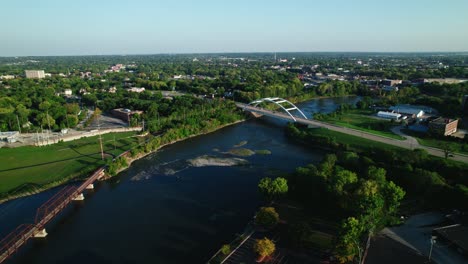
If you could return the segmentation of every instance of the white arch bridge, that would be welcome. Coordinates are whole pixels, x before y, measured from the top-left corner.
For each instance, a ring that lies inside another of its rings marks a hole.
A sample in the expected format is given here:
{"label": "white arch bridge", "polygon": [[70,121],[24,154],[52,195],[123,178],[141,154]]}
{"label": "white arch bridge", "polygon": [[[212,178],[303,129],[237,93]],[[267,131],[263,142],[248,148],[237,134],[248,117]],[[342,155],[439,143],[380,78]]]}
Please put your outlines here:
{"label": "white arch bridge", "polygon": [[252,105],[255,109],[260,104],[265,102],[268,103],[272,103],[278,106],[284,111],[285,111],[290,118],[295,122],[297,121],[296,117],[290,112],[295,111],[296,111],[300,114],[302,118],[307,119],[308,119],[305,115],[299,108],[289,101],[288,100],[276,97],[274,98],[266,97],[268,98],[264,98],[256,100],[243,107],[245,111],[247,107],[247,106],[251,106],[249,110],[252,111]]}

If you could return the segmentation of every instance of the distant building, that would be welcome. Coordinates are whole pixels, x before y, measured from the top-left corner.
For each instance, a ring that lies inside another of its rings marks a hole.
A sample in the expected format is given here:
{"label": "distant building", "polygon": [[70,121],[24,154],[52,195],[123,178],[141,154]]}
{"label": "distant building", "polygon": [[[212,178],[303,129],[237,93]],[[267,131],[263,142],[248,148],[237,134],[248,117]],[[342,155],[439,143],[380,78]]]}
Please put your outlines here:
{"label": "distant building", "polygon": [[64,91],[64,95],[67,96],[71,96],[72,94],[72,90],[70,89],[65,89]]}
{"label": "distant building", "polygon": [[19,136],[19,132],[17,131],[9,131],[7,132],[0,132],[0,139],[1,141],[5,141],[9,143],[12,143],[17,142]]}
{"label": "distant building", "polygon": [[126,122],[130,122],[131,116],[135,115],[136,114],[140,115],[144,112],[142,111],[133,111],[129,109],[119,108],[117,109],[115,109],[111,110],[111,114],[120,119]]}
{"label": "distant building", "polygon": [[145,88],[136,87],[132,87],[126,90],[129,92],[133,92],[140,93],[145,91]]}
{"label": "distant building", "polygon": [[26,79],[27,78],[35,78],[40,79],[45,78],[45,74],[44,70],[25,70]]}
{"label": "distant building", "polygon": [[468,80],[464,79],[448,78],[429,78],[425,79],[422,79],[422,83],[431,83],[448,84],[455,84],[464,82]]}
{"label": "distant building", "polygon": [[13,75],[2,75],[1,77],[0,75],[0,79],[8,80],[9,79],[13,79],[16,77]]}
{"label": "distant building", "polygon": [[402,84],[402,80],[393,80],[385,79],[387,80],[382,80],[382,82],[381,83],[386,86],[395,86],[399,84]]}
{"label": "distant building", "polygon": [[458,121],[457,119],[452,119],[440,117],[430,122],[429,123],[429,130],[434,133],[441,135],[447,136],[452,134],[456,132],[457,131]]}
{"label": "distant building", "polygon": [[382,118],[398,120],[402,115],[398,113],[392,112],[383,111],[379,111],[377,114],[377,116]]}
{"label": "distant building", "polygon": [[394,86],[390,86],[386,85],[383,87],[382,86],[382,91],[390,92],[394,91],[397,92],[399,90],[398,87]]}
{"label": "distant building", "polygon": [[413,118],[417,118],[421,117],[425,114],[423,110],[419,108],[412,107],[409,105],[396,105],[398,106],[393,106],[389,108],[391,110],[397,113],[408,116]]}

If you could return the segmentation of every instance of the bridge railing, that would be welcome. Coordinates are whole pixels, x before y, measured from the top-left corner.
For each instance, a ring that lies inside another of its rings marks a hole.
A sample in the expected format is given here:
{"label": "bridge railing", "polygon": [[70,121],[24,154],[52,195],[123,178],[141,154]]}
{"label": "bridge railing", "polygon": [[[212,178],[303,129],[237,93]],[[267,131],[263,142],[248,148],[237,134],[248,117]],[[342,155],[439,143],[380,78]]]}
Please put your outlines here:
{"label": "bridge railing", "polygon": [[0,262],[2,262],[16,252],[32,235],[32,230],[34,229],[34,225],[30,224],[22,224],[15,229],[0,242]]}
{"label": "bridge railing", "polygon": [[[38,228],[42,228],[48,221],[47,216],[54,211],[58,209],[62,209],[60,205],[61,205],[71,197],[76,190],[76,187],[72,186],[67,186],[60,191],[52,197],[37,209],[35,220],[35,224],[38,225]],[[47,219],[47,221],[43,220]]]}

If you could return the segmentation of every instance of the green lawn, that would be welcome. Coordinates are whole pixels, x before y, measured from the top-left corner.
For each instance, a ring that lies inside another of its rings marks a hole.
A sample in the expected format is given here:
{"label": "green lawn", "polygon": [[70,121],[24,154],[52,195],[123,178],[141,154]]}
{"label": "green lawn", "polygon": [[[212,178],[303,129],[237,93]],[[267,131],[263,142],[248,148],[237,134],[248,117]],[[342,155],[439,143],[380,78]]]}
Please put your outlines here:
{"label": "green lawn", "polygon": [[351,148],[364,149],[368,150],[374,148],[387,149],[402,150],[402,148],[371,140],[359,137],[338,132],[334,131],[324,128],[315,128],[313,129],[309,129],[309,132],[316,135],[323,136],[331,137],[335,138],[337,143],[348,144]]}
{"label": "green lawn", "polygon": [[[4,148],[0,149],[0,188],[0,194],[8,192],[20,187],[29,185],[40,186],[54,182],[62,181],[69,178],[83,176],[87,175],[105,163],[101,158],[98,135],[94,137],[86,138],[73,141],[60,143],[42,147],[34,147],[30,146],[15,148]],[[133,131],[125,133],[115,133],[102,135],[104,151],[109,154],[117,155],[137,144],[139,140]]]}
{"label": "green lawn", "polygon": [[378,135],[392,138],[400,140],[404,140],[404,137],[397,135],[390,131],[392,126],[396,125],[387,120],[383,120],[375,118],[368,116],[372,113],[368,111],[358,110],[351,110],[347,113],[339,114],[334,117],[327,115],[320,121],[322,121],[345,127],[346,127],[366,132]]}
{"label": "green lawn", "polygon": [[468,154],[468,144],[463,142],[456,142],[447,140],[443,140],[429,137],[424,134],[412,131],[408,129],[406,129],[402,132],[416,138],[420,144],[425,146],[437,148],[444,149],[448,146],[451,151],[454,152]]}

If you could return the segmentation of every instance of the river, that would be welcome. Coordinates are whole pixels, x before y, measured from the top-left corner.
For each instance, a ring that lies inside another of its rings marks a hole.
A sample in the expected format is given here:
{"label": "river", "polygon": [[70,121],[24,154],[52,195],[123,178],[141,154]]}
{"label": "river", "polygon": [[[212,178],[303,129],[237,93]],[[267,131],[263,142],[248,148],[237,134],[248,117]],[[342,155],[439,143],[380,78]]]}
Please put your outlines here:
{"label": "river", "polygon": [[[133,163],[131,167],[110,180],[96,183],[95,190],[86,192],[84,201],[72,204],[47,226],[48,238],[32,240],[6,263],[161,263],[204,263],[224,244],[234,239],[236,233],[240,233],[262,202],[257,190],[257,184],[260,178],[268,176],[273,177],[291,172],[297,167],[320,161],[324,153],[317,149],[310,149],[295,143],[285,137],[283,129],[286,122],[275,120],[266,117],[229,126],[215,132],[176,143]],[[36,208],[64,186],[38,194],[14,200],[0,205],[0,238],[20,224],[33,222]],[[297,104],[309,117],[312,112],[332,112],[341,103],[356,102],[356,97],[318,99]],[[242,148],[271,151],[270,155],[255,155],[235,158],[227,152],[240,143],[244,144]],[[216,165],[234,162],[234,166],[205,166],[207,162]]]}

